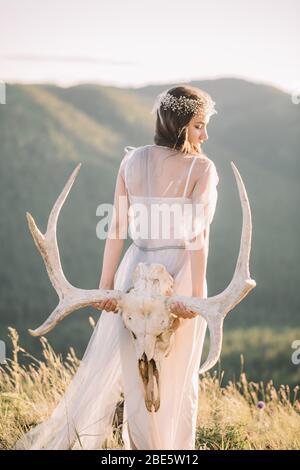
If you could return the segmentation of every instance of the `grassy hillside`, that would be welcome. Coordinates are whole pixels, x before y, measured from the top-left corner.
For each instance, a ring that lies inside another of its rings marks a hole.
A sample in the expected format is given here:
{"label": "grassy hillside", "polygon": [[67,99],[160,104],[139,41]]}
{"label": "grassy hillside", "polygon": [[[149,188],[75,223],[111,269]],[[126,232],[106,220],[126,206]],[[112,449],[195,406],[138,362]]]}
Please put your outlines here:
{"label": "grassy hillside", "polygon": [[[153,142],[154,119],[150,112],[154,98],[165,87],[151,86],[135,89],[123,89],[93,85],[66,87],[9,84],[7,88],[7,104],[0,107],[0,185],[1,189],[0,210],[1,223],[0,240],[0,339],[7,341],[7,326],[14,326],[19,330],[24,346],[35,354],[41,354],[38,340],[29,336],[27,330],[41,323],[57,303],[57,298],[29,232],[25,215],[26,211],[31,212],[41,230],[45,230],[47,219],[53,204],[70,174],[80,160],[84,164],[62,210],[58,225],[58,238],[63,268],[71,283],[84,288],[97,288],[100,276],[104,241],[96,238],[96,209],[99,203],[112,202],[116,175],[125,145],[138,146]],[[236,164],[246,185],[250,201],[253,219],[253,238],[250,271],[258,286],[226,318],[222,362],[231,375],[238,373],[239,353],[243,352],[251,378],[260,379],[259,374],[292,384],[299,382],[299,367],[290,364],[291,342],[300,338],[299,329],[299,219],[298,212],[299,190],[299,107],[291,103],[290,96],[272,87],[231,78],[191,83],[210,92],[216,101],[218,114],[212,117],[208,130],[210,138],[203,148],[216,164],[220,178],[218,204],[211,232],[208,272],[208,294],[213,295],[224,289],[232,278],[238,253],[242,220],[239,200],[230,161]],[[74,313],[48,336],[56,350],[66,354],[70,344],[82,355],[90,334],[85,318],[91,314],[97,319],[98,311],[86,309]],[[267,358],[264,371],[259,366],[259,357]]]}
{"label": "grassy hillside", "polygon": [[[243,369],[236,380],[229,382],[226,387],[222,385],[222,374],[206,374],[199,382],[199,400],[196,441],[196,449],[207,450],[300,450],[299,434],[300,420],[299,386],[291,389],[287,386],[275,387],[271,381],[267,383],[249,381]],[[43,350],[43,360],[38,362],[31,356],[29,366],[22,366],[19,361],[21,355],[28,355],[19,343],[17,331],[11,329],[10,334],[13,344],[13,359],[4,367],[0,367],[0,449],[12,449],[17,439],[25,432],[46,419],[60,400],[78,367],[79,361],[72,347],[65,361],[56,353],[45,337],[41,338]],[[112,437],[105,442],[103,448],[108,449],[122,449],[124,444],[122,440],[123,400],[121,396],[114,416]],[[87,433],[88,427],[82,429],[76,428],[80,447],[84,449],[80,436]]]}

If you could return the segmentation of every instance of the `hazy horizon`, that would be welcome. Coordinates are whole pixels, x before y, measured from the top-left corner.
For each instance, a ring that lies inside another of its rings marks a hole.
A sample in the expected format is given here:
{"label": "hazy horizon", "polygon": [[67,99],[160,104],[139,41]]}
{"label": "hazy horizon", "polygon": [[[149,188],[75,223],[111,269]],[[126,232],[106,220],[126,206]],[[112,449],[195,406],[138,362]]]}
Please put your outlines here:
{"label": "hazy horizon", "polygon": [[54,0],[50,2],[7,0],[0,0],[1,17],[0,66],[0,80],[10,83],[49,83],[61,86],[69,86],[81,83],[91,83],[107,86],[138,88],[149,85],[229,78],[235,78],[273,86],[289,93],[300,88],[300,34],[298,23],[300,4],[295,0],[273,0],[241,2],[237,0],[213,0],[209,3],[202,0],[186,0],[184,6],[178,0],[161,2],[157,0],[141,4],[138,0],[129,0],[125,2],[86,0]]}

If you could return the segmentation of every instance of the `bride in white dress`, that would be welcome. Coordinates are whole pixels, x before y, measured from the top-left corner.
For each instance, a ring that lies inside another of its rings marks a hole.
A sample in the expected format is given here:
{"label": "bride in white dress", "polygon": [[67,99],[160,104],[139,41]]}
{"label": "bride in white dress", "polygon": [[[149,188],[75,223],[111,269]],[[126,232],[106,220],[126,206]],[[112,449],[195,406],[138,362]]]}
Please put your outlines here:
{"label": "bride in white dress", "polygon": [[[122,434],[125,449],[164,450],[195,449],[196,424],[198,408],[198,374],[207,324],[203,318],[188,311],[179,303],[173,304],[172,311],[180,316],[180,326],[175,333],[175,340],[170,353],[163,361],[160,376],[160,391],[161,405],[157,412],[148,412],[145,406],[143,384],[139,375],[137,359],[131,334],[125,327],[114,300],[108,300],[93,305],[102,311],[79,367],[61,399],[48,419],[36,426],[20,438],[15,445],[15,449],[101,449],[107,438],[111,437],[113,416],[123,391],[124,397],[124,408]],[[127,196],[128,206],[142,204],[151,211],[151,204],[201,204],[204,209],[200,216],[193,216],[193,237],[185,235],[180,238],[174,236],[174,221],[168,239],[163,236],[163,223],[159,238],[146,237],[132,240],[118,267],[125,239],[106,239],[102,272],[99,288],[116,289],[126,292],[132,285],[132,273],[139,262],[163,264],[174,279],[174,294],[207,298],[206,270],[209,244],[209,230],[216,209],[218,176],[215,164],[201,151],[201,143],[207,139],[207,125],[212,114],[216,113],[211,97],[205,91],[189,86],[177,86],[158,95],[152,111],[157,113],[155,143],[136,148],[126,146],[117,177],[114,203],[116,210],[121,196]],[[128,219],[133,229],[137,224],[136,213]],[[154,226],[150,217],[149,226]]]}

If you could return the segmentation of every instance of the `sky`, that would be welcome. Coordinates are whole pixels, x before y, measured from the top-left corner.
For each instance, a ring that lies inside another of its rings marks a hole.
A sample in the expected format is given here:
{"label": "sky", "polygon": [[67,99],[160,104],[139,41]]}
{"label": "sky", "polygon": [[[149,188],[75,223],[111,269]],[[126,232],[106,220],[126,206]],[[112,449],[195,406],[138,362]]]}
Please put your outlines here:
{"label": "sky", "polygon": [[138,87],[150,84],[177,83],[225,77],[236,77],[260,83],[270,84],[288,92],[300,89],[300,0],[294,0],[86,0],[0,0],[0,80],[6,82],[49,82],[64,86],[85,82],[89,82],[122,87]]}

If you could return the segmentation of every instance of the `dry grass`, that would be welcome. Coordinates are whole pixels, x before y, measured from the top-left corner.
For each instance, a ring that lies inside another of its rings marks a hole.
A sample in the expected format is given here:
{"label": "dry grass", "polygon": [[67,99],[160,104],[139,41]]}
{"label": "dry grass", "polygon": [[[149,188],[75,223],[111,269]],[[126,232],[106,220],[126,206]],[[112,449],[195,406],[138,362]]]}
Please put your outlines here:
{"label": "dry grass", "polygon": [[[300,449],[300,403],[298,397],[298,387],[291,391],[288,386],[283,385],[276,390],[271,381],[267,384],[250,382],[243,371],[237,383],[230,382],[227,386],[222,386],[222,374],[212,376],[208,372],[199,382],[199,407],[197,433],[197,448],[205,450],[249,449]],[[13,349],[13,356],[0,369],[0,449],[10,449],[21,434],[49,416],[77,369],[80,362],[72,348],[64,361],[60,355],[55,353],[45,337],[41,337],[43,360],[38,360],[30,355],[20,347],[18,334],[15,329],[9,328]],[[121,430],[122,424],[122,407],[119,406],[115,415],[113,436],[106,443],[107,448],[122,448]],[[20,365],[19,358],[20,352],[31,361],[27,366]]]}

